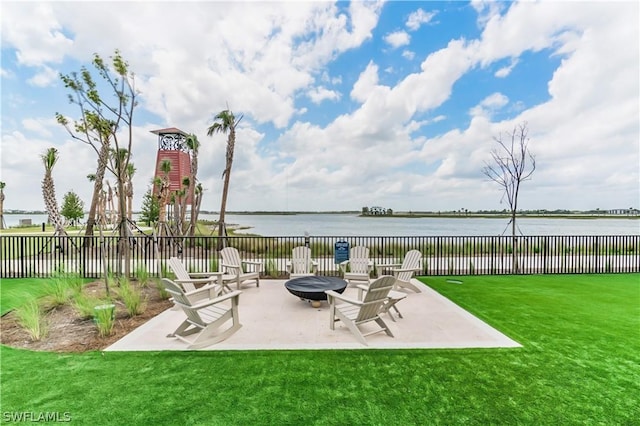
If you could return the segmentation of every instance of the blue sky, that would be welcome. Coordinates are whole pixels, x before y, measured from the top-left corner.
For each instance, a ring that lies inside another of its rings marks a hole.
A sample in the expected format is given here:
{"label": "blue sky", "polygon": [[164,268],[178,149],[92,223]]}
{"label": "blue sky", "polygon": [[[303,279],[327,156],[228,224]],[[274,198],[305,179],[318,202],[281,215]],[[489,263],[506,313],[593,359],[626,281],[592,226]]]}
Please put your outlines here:
{"label": "blue sky", "polygon": [[197,135],[201,143],[199,179],[206,190],[202,209],[219,210],[226,137],[205,135],[213,116],[228,104],[235,113],[244,115],[238,133],[228,210],[358,210],[364,206],[384,206],[398,211],[503,209],[501,189],[481,173],[499,136],[526,122],[529,129],[529,147],[538,164],[532,180],[523,183],[519,204],[522,209],[604,209],[640,207],[639,8],[637,2],[352,2],[157,2],[1,2],[1,60],[2,134],[0,179],[5,183],[5,209],[45,209],[39,189],[44,171],[39,156],[50,147],[58,147],[60,159],[53,172],[59,203],[67,191],[74,191],[89,205],[93,185],[85,177],[95,171],[95,153],[70,137],[53,118],[58,111],[73,119],[79,117],[57,75],[90,66],[93,52],[106,58],[118,48],[135,73],[140,102],[134,124],[133,160],[136,167],[134,208],[138,209],[153,176],[157,143],[153,130],[172,126]]}

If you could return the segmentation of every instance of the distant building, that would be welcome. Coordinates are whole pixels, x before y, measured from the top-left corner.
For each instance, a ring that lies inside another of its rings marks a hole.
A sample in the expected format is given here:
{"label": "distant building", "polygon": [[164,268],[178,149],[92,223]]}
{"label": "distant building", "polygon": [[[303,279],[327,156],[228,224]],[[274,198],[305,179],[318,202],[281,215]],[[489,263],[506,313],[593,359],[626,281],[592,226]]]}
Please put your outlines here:
{"label": "distant building", "polygon": [[378,206],[374,206],[372,207],[364,207],[362,210],[362,215],[375,216],[388,216],[393,214],[393,210],[391,209],[385,208]]}

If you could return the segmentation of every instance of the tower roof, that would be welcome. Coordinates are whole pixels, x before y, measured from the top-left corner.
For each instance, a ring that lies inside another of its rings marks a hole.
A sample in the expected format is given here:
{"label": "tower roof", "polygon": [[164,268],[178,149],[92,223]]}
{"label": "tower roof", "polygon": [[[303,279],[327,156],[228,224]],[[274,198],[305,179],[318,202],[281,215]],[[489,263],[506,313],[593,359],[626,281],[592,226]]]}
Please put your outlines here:
{"label": "tower roof", "polygon": [[155,130],[152,130],[151,133],[153,133],[157,135],[166,134],[180,134],[186,137],[188,134],[181,130],[174,127],[173,127],[168,128]]}

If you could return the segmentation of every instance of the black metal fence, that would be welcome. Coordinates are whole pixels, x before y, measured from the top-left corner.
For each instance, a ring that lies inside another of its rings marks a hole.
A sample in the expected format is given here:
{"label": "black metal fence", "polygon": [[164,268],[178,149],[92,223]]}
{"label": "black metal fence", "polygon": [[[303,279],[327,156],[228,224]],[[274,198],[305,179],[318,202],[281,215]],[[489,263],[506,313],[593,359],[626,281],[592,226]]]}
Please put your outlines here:
{"label": "black metal fence", "polygon": [[613,273],[640,272],[640,235],[602,236],[519,236],[514,239],[510,236],[491,236],[353,237],[226,237],[223,242],[217,237],[167,237],[135,236],[128,239],[128,248],[118,236],[94,237],[74,236],[62,237],[1,235],[0,240],[0,278],[46,277],[58,270],[79,273],[88,278],[101,277],[107,271],[128,273],[132,278],[143,272],[157,276],[166,276],[166,260],[173,256],[181,257],[191,271],[218,270],[219,258],[218,246],[236,246],[245,260],[259,260],[263,262],[262,275],[266,277],[286,277],[286,263],[294,246],[309,245],[321,275],[340,275],[335,257],[335,242],[347,242],[350,246],[363,245],[369,247],[371,260],[376,264],[401,263],[406,252],[415,248],[422,253],[422,275],[459,275]]}

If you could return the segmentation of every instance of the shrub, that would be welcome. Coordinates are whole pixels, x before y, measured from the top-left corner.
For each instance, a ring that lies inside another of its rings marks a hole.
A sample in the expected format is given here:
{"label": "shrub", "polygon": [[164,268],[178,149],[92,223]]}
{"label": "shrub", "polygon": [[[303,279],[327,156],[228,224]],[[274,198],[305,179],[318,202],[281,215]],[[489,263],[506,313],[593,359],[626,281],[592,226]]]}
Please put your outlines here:
{"label": "shrub", "polygon": [[121,277],[120,281],[120,296],[122,300],[125,305],[127,312],[130,317],[141,314],[144,310],[144,306],[142,294],[140,289],[135,286],[125,277]]}
{"label": "shrub", "polygon": [[106,301],[80,293],[75,296],[73,302],[73,306],[76,311],[80,317],[84,319],[88,319],[94,317],[95,313],[95,307],[102,304],[109,303],[111,302]]}
{"label": "shrub", "polygon": [[160,296],[163,300],[166,300],[170,298],[170,294],[166,291],[166,289],[162,283],[161,280],[156,280],[155,283]]}
{"label": "shrub", "polygon": [[104,305],[100,306],[94,307],[94,318],[98,331],[99,337],[106,337],[111,335],[115,321],[115,314],[114,316],[115,308],[113,305]]}
{"label": "shrub", "polygon": [[35,299],[31,299],[19,308],[16,311],[20,325],[28,332],[32,340],[33,341],[37,341],[46,336],[47,332],[47,327],[46,320],[39,304]]}
{"label": "shrub", "polygon": [[55,276],[47,285],[47,289],[46,302],[51,305],[52,308],[66,304],[70,298],[70,292],[71,290],[67,281],[64,277],[59,276]]}
{"label": "shrub", "polygon": [[166,277],[171,279],[175,279],[176,278],[175,275],[172,270],[168,267],[166,263],[162,262],[161,267],[161,269],[162,277]]}
{"label": "shrub", "polygon": [[150,275],[147,269],[146,264],[140,263],[139,262],[136,268],[136,275],[137,279],[141,286],[146,287],[148,286]]}
{"label": "shrub", "polygon": [[81,292],[84,284],[84,280],[79,272],[71,272],[64,275],[64,279],[67,283],[67,287],[71,289],[75,295]]}

